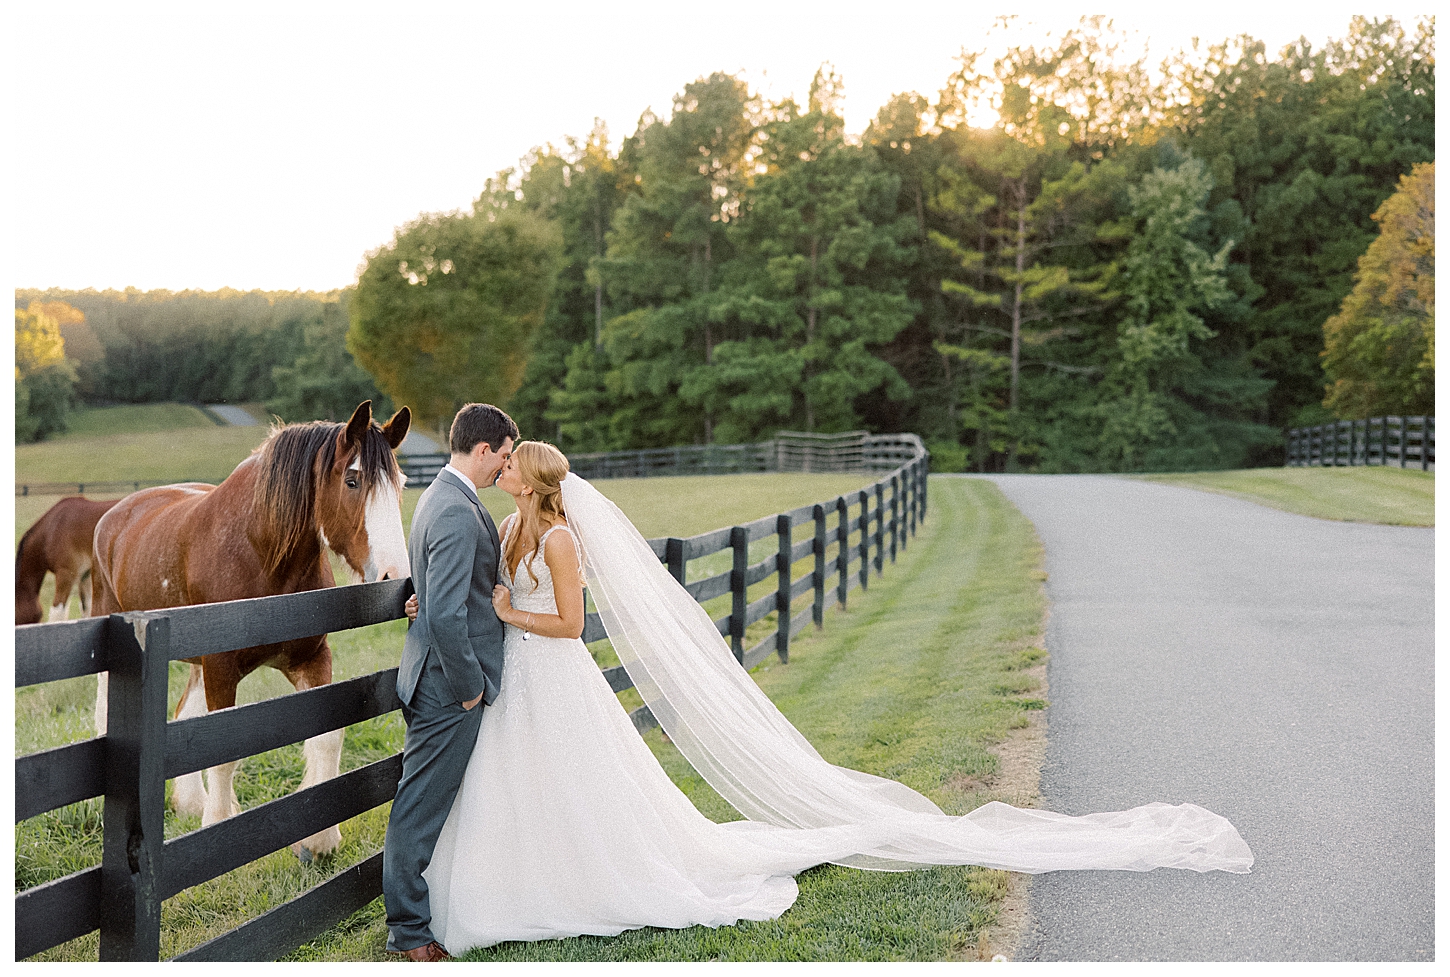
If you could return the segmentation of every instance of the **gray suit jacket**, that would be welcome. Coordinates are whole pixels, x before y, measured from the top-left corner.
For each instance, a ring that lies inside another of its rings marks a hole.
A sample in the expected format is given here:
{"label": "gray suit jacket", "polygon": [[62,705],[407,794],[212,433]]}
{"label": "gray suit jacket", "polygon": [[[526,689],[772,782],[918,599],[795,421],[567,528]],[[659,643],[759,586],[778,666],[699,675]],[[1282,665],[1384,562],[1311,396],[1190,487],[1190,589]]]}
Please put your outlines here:
{"label": "gray suit jacket", "polygon": [[493,610],[492,595],[498,576],[500,541],[491,517],[455,476],[444,470],[422,494],[414,513],[408,546],[412,578],[419,602],[419,615],[407,633],[397,679],[397,692],[402,702],[410,704],[430,654],[441,668],[449,689],[440,691],[461,704],[482,694],[485,705],[493,702],[499,691],[503,661],[503,626]]}

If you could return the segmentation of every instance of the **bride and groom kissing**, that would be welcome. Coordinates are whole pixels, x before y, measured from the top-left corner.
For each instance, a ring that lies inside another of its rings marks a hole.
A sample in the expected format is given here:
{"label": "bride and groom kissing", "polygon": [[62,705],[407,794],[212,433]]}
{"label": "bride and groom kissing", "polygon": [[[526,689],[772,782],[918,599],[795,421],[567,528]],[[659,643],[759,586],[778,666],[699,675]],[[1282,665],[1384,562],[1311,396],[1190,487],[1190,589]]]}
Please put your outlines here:
{"label": "bride and groom kissing", "polygon": [[[1125,811],[1072,816],[991,802],[960,818],[946,815],[930,800],[901,783],[829,764],[774,706],[735,659],[708,615],[661,564],[648,544],[618,508],[570,469],[564,454],[544,442],[521,441],[514,421],[492,404],[466,404],[450,429],[451,460],[417,502],[408,547],[415,588],[396,686],[407,726],[401,775],[385,840],[382,876],[391,951],[422,962],[505,941],[616,934],[639,927],[715,926],[780,917],[797,899],[796,873],[829,862],[870,870],[901,871],[933,865],[972,864],[1031,873],[1068,869],[1248,871],[1254,857],[1229,821],[1196,805],[1151,803]],[[614,650],[661,726],[693,767],[745,820],[717,824],[699,813],[656,762],[581,640],[586,582]],[[477,492],[492,483],[513,497],[518,510],[496,528]]]}

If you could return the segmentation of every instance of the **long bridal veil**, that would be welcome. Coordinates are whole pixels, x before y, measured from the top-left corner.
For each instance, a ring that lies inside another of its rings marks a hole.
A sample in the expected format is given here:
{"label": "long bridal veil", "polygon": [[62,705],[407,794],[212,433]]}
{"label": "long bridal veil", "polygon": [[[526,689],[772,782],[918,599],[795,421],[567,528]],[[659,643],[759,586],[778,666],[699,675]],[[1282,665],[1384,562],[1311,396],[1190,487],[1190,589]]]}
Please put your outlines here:
{"label": "long bridal veil", "polygon": [[687,760],[712,787],[749,820],[785,828],[869,827],[882,844],[836,861],[859,868],[898,871],[931,865],[970,864],[1030,873],[1070,869],[1117,869],[1143,871],[1163,867],[1248,873],[1254,856],[1229,821],[1194,804],[1151,803],[1131,810],[1074,817],[991,802],[964,816],[947,816],[931,800],[900,783],[828,763],[785,718],[736,661],[703,608],[673,579],[626,516],[585,480],[571,473],[561,485],[568,521],[583,545],[587,583],[612,645],[650,710]]}

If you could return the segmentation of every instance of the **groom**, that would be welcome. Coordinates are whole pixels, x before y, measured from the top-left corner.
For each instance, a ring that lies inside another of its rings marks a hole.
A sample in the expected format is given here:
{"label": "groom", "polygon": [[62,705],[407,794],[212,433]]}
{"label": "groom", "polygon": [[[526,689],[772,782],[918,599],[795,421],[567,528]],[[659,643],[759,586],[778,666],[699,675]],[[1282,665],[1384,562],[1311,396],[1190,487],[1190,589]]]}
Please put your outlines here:
{"label": "groom", "polygon": [[451,459],[417,502],[409,540],[411,573],[419,604],[418,616],[407,633],[397,678],[397,690],[406,724],[403,770],[392,806],[383,855],[383,888],[389,931],[388,950],[422,962],[449,958],[432,934],[429,895],[423,877],[477,741],[482,711],[498,694],[503,662],[503,628],[494,611],[491,597],[498,577],[500,543],[496,527],[477,497],[479,488],[492,485],[511,452],[519,431],[514,421],[497,406],[470,403],[457,412],[450,430]]}

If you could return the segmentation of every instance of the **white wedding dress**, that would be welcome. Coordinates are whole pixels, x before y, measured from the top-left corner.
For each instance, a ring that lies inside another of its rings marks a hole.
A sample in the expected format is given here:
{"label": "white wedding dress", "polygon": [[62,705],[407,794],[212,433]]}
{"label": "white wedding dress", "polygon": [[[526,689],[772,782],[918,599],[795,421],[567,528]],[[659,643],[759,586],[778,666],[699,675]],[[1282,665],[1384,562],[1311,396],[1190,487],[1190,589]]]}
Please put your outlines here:
{"label": "white wedding dress", "polygon": [[[617,653],[661,725],[699,773],[748,819],[719,825],[699,813],[665,773],[634,728],[582,641],[541,637],[507,625],[500,695],[485,710],[474,752],[427,871],[434,937],[452,953],[505,941],[616,934],[637,927],[713,926],[780,916],[796,899],[795,873],[824,862],[898,871],[935,864],[975,864],[1026,872],[1078,869],[1148,870],[1161,867],[1248,872],[1254,857],[1229,821],[1196,805],[1152,803],[1126,811],[1075,817],[990,803],[962,817],[945,816],[930,800],[898,782],[831,765],[791,726],[735,661],[706,614],[667,572],[625,516],[586,482],[571,474],[564,482],[566,513],[583,552],[590,590]],[[542,541],[513,578],[506,566],[499,569],[516,609],[558,613]],[[517,519],[511,515],[502,528],[505,540]]]}
{"label": "white wedding dress", "polygon": [[[799,832],[743,821],[719,825],[699,813],[668,777],[634,727],[581,640],[543,637],[506,625],[504,669],[497,700],[485,709],[475,750],[425,876],[429,889],[433,936],[452,953],[509,940],[536,940],[584,934],[611,935],[646,925],[677,928],[697,924],[712,926],[777,917],[796,899],[795,872],[873,845],[868,830],[851,827]],[[515,580],[504,565],[499,572],[518,610],[556,614],[553,583],[541,542],[530,560],[537,585],[522,564]],[[501,530],[505,540],[516,519],[511,515]]]}

